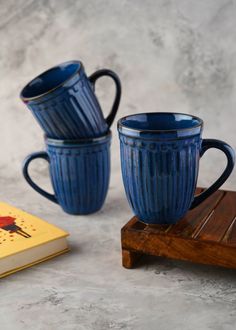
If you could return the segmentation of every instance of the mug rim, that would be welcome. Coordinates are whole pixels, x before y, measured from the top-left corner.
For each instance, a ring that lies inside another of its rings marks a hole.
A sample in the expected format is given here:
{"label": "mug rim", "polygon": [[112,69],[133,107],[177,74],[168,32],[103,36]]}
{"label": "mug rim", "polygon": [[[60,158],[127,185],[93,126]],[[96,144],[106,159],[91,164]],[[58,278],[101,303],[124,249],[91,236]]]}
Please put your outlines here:
{"label": "mug rim", "polygon": [[105,135],[97,137],[86,138],[78,139],[56,139],[48,137],[45,134],[44,139],[47,145],[63,147],[64,146],[73,146],[77,145],[94,144],[105,141],[111,139],[112,133],[110,129],[109,132]]}
{"label": "mug rim", "polygon": [[[27,102],[29,101],[38,99],[44,96],[45,96],[53,91],[54,91],[62,86],[77,74],[80,73],[81,70],[84,69],[83,64],[81,61],[77,60],[73,60],[69,61],[63,62],[51,67],[48,69],[44,71],[29,81],[22,89],[20,93],[20,97],[22,101],[26,101]],[[66,79],[62,82],[58,84],[54,87],[50,89],[45,92],[31,97],[27,97],[23,96],[23,94],[26,89],[33,81],[43,76],[56,68],[57,68],[63,65],[67,65],[68,64],[78,64],[78,67],[75,72],[74,72]]]}
{"label": "mug rim", "polygon": [[[203,126],[203,120],[199,117],[190,114],[177,112],[142,112],[144,113],[139,113],[128,115],[123,117],[118,120],[117,127],[120,133],[123,133],[123,129],[126,131],[142,133],[169,133],[179,132],[192,130]],[[163,115],[163,114],[184,115],[196,120],[200,123],[191,127],[186,128],[172,129],[150,129],[132,128],[123,124],[122,121],[135,116],[144,115]]]}

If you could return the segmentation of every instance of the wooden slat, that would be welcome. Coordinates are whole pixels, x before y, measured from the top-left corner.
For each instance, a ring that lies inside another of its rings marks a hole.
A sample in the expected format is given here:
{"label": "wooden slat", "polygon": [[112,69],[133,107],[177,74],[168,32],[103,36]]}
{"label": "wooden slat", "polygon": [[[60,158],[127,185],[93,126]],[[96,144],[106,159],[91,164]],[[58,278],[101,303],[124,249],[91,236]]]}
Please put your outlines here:
{"label": "wooden slat", "polygon": [[232,222],[231,225],[225,235],[222,241],[222,243],[229,245],[231,245],[236,246],[236,217],[235,217]]}
{"label": "wooden slat", "polygon": [[201,228],[197,234],[193,237],[200,240],[206,240],[218,242],[222,239],[227,231],[236,215],[236,192],[227,192],[224,196],[220,203],[216,206],[208,220]]}
{"label": "wooden slat", "polygon": [[145,229],[145,231],[148,231],[157,233],[161,234],[162,233],[166,233],[171,229],[172,225],[162,224],[164,225],[147,225]]}
{"label": "wooden slat", "polygon": [[172,228],[168,233],[168,234],[176,236],[187,237],[192,237],[197,230],[203,225],[205,221],[207,221],[208,217],[216,206],[220,201],[224,194],[224,192],[220,191],[218,191],[208,198],[201,204],[197,207],[187,213],[186,216],[175,225]]}

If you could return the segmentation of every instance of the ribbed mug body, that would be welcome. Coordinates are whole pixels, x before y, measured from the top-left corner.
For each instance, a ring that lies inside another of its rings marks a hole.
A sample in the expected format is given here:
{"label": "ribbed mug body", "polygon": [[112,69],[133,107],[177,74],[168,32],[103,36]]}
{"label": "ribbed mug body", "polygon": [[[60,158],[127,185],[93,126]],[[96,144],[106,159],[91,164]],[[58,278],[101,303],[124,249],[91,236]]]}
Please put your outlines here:
{"label": "ribbed mug body", "polygon": [[108,130],[108,126],[105,120],[99,103],[93,89],[92,85],[86,75],[83,68],[81,67],[80,71],[71,78],[59,88],[51,91],[47,94],[37,99],[33,99],[26,102],[27,106],[31,111],[33,115],[47,136],[49,137],[61,139],[73,139],[93,137],[97,137],[106,134]]}
{"label": "ribbed mug body", "polygon": [[128,201],[135,215],[142,221],[148,224],[172,224],[180,220],[193,205],[197,205],[202,197],[195,199],[194,194],[196,189],[199,167],[199,161],[202,154],[205,150],[202,146],[202,133],[203,121],[198,117],[182,113],[160,112],[144,113],[131,115],[121,118],[118,122],[118,129],[120,141],[121,167],[124,186]]}
{"label": "ribbed mug body", "polygon": [[174,223],[182,217],[190,207],[196,187],[199,165],[199,155],[201,144],[201,140],[200,135],[171,141],[161,141],[137,139],[120,134],[121,165],[122,171],[123,181],[127,198],[131,207],[140,220],[146,223]]}
{"label": "ribbed mug body", "polygon": [[101,208],[105,200],[109,184],[110,172],[110,142],[111,138],[109,134],[107,138],[95,143],[86,144],[58,146],[53,144],[47,143],[47,151],[50,161],[50,174],[53,187],[57,200],[65,212],[72,214],[87,214],[95,212]]}

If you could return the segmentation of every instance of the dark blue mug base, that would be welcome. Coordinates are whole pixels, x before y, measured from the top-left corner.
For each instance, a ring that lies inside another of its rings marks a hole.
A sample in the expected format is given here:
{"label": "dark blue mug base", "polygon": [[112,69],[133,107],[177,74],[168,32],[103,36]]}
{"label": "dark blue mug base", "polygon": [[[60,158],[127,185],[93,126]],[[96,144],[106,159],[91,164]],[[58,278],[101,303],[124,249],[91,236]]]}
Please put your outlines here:
{"label": "dark blue mug base", "polygon": [[171,225],[175,224],[183,218],[183,214],[180,215],[175,217],[162,219],[163,218],[157,217],[159,218],[151,217],[146,218],[142,216],[140,218],[137,214],[136,216],[140,222],[141,222],[148,225]]}
{"label": "dark blue mug base", "polygon": [[104,200],[101,201],[100,206],[99,204],[96,208],[92,209],[84,209],[84,210],[79,208],[79,209],[77,208],[73,210],[72,209],[68,209],[64,207],[61,206],[64,212],[68,213],[67,214],[76,216],[77,215],[88,215],[93,214],[97,212],[102,208],[105,201],[106,195],[104,199]]}

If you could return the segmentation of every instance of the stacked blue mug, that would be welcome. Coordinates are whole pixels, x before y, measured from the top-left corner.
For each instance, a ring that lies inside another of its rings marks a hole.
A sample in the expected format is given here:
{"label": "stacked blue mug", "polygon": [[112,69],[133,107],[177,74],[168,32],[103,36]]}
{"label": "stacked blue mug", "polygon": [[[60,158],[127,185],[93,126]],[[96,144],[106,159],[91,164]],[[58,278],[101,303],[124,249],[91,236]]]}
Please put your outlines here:
{"label": "stacked blue mug", "polygon": [[[27,106],[45,133],[46,151],[35,152],[26,157],[23,164],[23,174],[29,185],[39,193],[51,201],[59,204],[66,213],[73,214],[88,214],[98,211],[104,203],[108,189],[110,174],[110,152],[111,136],[110,127],[114,120],[119,106],[121,95],[121,85],[119,77],[113,71],[106,69],[99,70],[88,77],[81,61],[69,61],[56,66],[42,73],[27,84],[22,90],[20,96],[22,100]],[[109,116],[105,119],[95,93],[95,84],[98,78],[107,76],[113,79],[116,89],[115,98]],[[37,158],[45,159],[49,164],[49,171],[54,194],[50,194],[42,189],[31,179],[28,169],[30,162]]]}

